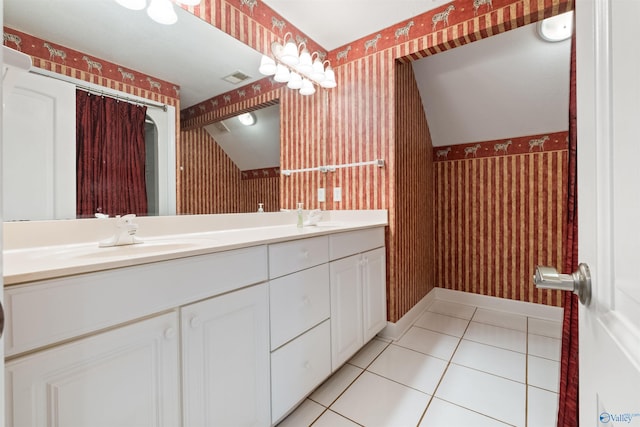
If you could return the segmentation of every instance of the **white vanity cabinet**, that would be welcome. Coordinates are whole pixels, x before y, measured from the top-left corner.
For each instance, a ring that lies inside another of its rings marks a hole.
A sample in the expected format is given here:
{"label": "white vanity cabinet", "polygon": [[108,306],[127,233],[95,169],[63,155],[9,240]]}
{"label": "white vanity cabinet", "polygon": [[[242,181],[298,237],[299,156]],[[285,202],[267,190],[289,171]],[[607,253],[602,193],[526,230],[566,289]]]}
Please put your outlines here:
{"label": "white vanity cabinet", "polygon": [[268,288],[266,282],[251,287],[183,307],[181,311],[182,339],[183,395],[184,426],[268,426],[270,422],[270,378]]}
{"label": "white vanity cabinet", "polygon": [[271,320],[270,319],[272,388],[271,402],[273,423],[279,421],[331,373],[331,345],[329,320],[330,312],[330,302],[328,236],[317,237],[270,245],[269,250],[269,276]]}
{"label": "white vanity cabinet", "polygon": [[180,425],[179,342],[177,313],[173,311],[168,313],[15,359],[6,363],[6,425],[16,427],[35,427],[58,426],[72,427],[155,426],[174,427]]}
{"label": "white vanity cabinet", "polygon": [[384,233],[382,228],[378,228],[331,235],[329,239],[330,244],[331,308],[331,333],[332,371],[337,370],[366,343],[386,326],[386,283]]}
{"label": "white vanity cabinet", "polygon": [[6,364],[6,425],[18,427],[49,426],[150,426],[165,427],[209,425],[264,426],[270,424],[269,387],[269,351],[267,269],[267,246],[256,246],[247,248],[12,286],[5,290],[7,319],[6,352],[10,359]]}

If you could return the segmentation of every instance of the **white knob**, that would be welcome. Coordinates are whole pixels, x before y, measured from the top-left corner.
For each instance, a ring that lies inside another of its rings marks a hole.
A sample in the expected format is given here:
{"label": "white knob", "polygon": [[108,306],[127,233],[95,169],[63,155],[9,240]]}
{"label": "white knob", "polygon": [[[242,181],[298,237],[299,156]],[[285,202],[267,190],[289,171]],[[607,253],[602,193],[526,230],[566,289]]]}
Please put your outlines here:
{"label": "white knob", "polygon": [[190,326],[194,329],[196,329],[200,327],[202,323],[202,322],[199,316],[195,316],[191,318],[190,322]]}
{"label": "white knob", "polygon": [[164,331],[164,335],[166,339],[170,340],[174,338],[176,334],[175,329],[170,327]]}
{"label": "white knob", "polygon": [[301,253],[301,257],[304,259],[308,259],[309,257],[309,252],[306,250],[305,250]]}
{"label": "white knob", "polygon": [[303,365],[305,369],[309,370],[311,367],[311,366],[309,362],[310,361],[305,361]]}
{"label": "white knob", "polygon": [[304,296],[302,300],[303,304],[303,305],[308,307],[311,303],[310,299],[306,296]]}

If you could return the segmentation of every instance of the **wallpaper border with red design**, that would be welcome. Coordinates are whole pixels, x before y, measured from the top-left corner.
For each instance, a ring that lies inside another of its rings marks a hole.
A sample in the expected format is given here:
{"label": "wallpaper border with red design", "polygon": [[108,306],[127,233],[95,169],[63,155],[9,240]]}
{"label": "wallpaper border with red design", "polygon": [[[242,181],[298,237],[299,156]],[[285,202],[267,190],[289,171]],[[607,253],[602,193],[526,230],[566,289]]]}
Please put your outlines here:
{"label": "wallpaper border with red design", "polygon": [[548,151],[566,150],[567,146],[567,131],[556,132],[517,137],[512,138],[445,146],[433,148],[433,161],[449,161],[473,158],[480,158]]}
{"label": "wallpaper border with red design", "polygon": [[244,180],[256,179],[273,178],[280,178],[280,166],[274,166],[274,167],[246,170],[241,171],[241,179]]}
{"label": "wallpaper border with red design", "polygon": [[31,56],[34,66],[74,78],[127,93],[175,106],[179,106],[179,94],[180,88],[175,84],[157,78],[84,53],[62,45],[4,26],[4,33],[13,35],[12,40],[19,39],[20,44],[5,40],[4,45],[11,48],[19,50]]}

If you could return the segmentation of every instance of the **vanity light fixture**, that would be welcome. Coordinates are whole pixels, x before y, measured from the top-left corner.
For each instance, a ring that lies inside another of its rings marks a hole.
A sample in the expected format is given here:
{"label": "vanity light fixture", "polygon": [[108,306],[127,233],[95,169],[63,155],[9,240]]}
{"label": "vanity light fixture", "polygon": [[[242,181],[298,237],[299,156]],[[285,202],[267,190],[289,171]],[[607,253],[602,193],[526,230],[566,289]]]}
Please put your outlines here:
{"label": "vanity light fixture", "polygon": [[573,11],[565,13],[548,18],[538,22],[537,25],[537,29],[538,33],[543,40],[550,42],[558,42],[570,38],[573,32]]}
{"label": "vanity light fixture", "polygon": [[249,113],[244,113],[237,116],[239,121],[244,125],[247,126],[251,126],[255,124],[257,120],[255,114],[251,112],[247,112]]}
{"label": "vanity light fixture", "polygon": [[316,91],[314,84],[327,89],[336,87],[335,74],[328,60],[322,61],[318,52],[310,53],[304,42],[296,46],[292,39],[286,37],[291,37],[291,33],[287,32],[284,37],[284,45],[278,42],[272,42],[271,47],[272,56],[263,55],[260,63],[259,72],[264,75],[272,75],[276,82],[286,83],[289,88],[299,90],[302,95],[313,95]]}

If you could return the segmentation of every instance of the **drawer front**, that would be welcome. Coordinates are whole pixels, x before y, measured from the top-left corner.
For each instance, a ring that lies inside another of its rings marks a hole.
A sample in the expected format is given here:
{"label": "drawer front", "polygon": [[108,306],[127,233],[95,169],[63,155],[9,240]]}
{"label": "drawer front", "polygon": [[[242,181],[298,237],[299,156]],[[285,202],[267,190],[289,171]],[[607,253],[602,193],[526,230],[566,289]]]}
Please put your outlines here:
{"label": "drawer front", "polygon": [[328,239],[325,235],[319,237],[304,239],[269,245],[269,278],[275,278],[324,263],[328,262]]}
{"label": "drawer front", "polygon": [[266,280],[267,272],[266,245],[217,253],[69,277],[10,287],[5,290],[6,329],[5,354],[9,356],[88,333],[182,305]]}
{"label": "drawer front", "polygon": [[277,422],[301,400],[331,374],[330,331],[329,319],[308,332],[274,352],[271,357],[272,375],[272,422]]}
{"label": "drawer front", "polygon": [[270,281],[271,334],[271,349],[274,350],[317,324],[329,318],[330,314],[330,296],[329,267],[327,263],[318,266],[276,279]]}
{"label": "drawer front", "polygon": [[385,245],[384,227],[340,233],[329,236],[329,247],[330,259],[334,260],[380,247]]}

